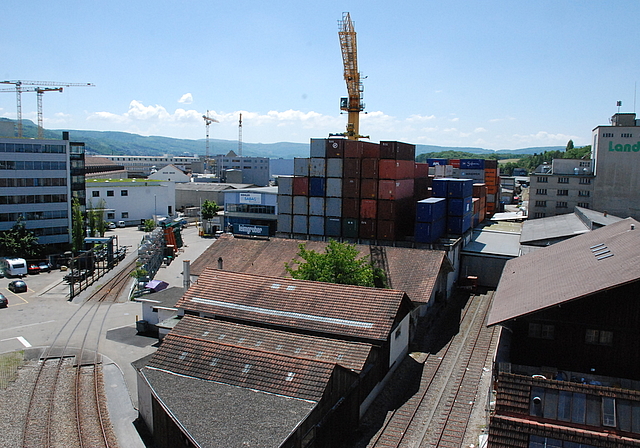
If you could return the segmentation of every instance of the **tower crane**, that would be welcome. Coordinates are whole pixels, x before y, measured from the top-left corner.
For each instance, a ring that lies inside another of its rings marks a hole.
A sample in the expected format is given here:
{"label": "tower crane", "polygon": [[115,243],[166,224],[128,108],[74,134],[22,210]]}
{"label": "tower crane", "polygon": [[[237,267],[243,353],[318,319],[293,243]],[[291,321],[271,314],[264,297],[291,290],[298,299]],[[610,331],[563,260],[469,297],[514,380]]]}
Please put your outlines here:
{"label": "tower crane", "polygon": [[[38,104],[38,138],[43,138],[44,128],[43,129],[42,97],[43,93],[50,91],[57,91],[62,92],[64,87],[87,86],[95,86],[91,83],[71,83],[44,81],[8,80],[10,81],[0,81],[0,84],[11,84],[15,86],[17,109],[17,119],[18,137],[22,138],[23,134],[22,117],[22,111],[21,96],[22,92],[36,92]],[[22,86],[35,86],[25,88]]]}
{"label": "tower crane", "polygon": [[239,121],[238,148],[238,156],[241,157],[242,157],[242,113],[240,113],[239,116]]}
{"label": "tower crane", "polygon": [[211,123],[220,123],[217,119],[209,116],[209,110],[207,110],[206,114],[201,117],[205,120],[206,130],[206,143],[205,160],[205,164],[209,164],[210,154],[210,127]]}
{"label": "tower crane", "polygon": [[348,97],[341,98],[340,108],[348,113],[348,121],[345,133],[331,134],[345,136],[351,140],[356,140],[369,137],[359,134],[359,114],[364,110],[363,93],[364,89],[358,69],[357,58],[357,45],[355,28],[348,12],[344,12],[342,18],[339,22],[339,34],[344,70],[344,77],[347,87]]}

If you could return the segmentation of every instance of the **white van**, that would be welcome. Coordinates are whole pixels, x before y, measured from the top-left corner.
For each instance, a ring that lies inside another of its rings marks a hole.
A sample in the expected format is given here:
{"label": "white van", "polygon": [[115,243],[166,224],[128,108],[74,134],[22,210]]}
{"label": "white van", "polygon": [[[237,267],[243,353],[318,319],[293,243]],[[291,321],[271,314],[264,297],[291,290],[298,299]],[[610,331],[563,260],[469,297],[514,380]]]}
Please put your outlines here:
{"label": "white van", "polygon": [[5,276],[10,277],[21,277],[27,275],[27,264],[25,259],[21,258],[4,258],[0,260],[0,268],[4,271]]}

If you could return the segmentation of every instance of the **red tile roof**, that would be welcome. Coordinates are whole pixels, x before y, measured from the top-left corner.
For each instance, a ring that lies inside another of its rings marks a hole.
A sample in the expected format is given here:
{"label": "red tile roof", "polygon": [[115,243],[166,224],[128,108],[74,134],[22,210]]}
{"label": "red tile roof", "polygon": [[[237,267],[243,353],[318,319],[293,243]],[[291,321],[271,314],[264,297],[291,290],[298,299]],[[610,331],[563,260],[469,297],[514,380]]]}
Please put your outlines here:
{"label": "red tile roof", "polygon": [[318,334],[324,334],[370,342],[385,342],[395,324],[409,312],[411,305],[404,291],[363,287],[271,277],[212,269],[206,269],[199,277],[198,282],[186,291],[185,295],[177,302],[176,307],[239,322],[245,321]]}
{"label": "red tile roof", "polygon": [[623,220],[531,253],[508,261],[505,266],[496,292],[488,320],[488,325],[494,325],[569,301],[592,295],[598,292],[640,280],[640,223],[631,218]]}
{"label": "red tile roof", "polygon": [[372,348],[371,344],[352,342],[299,334],[233,323],[212,319],[185,315],[173,329],[171,334],[178,337],[194,338],[213,343],[249,348],[264,352],[266,357],[273,353],[304,359],[335,363],[345,368],[359,373],[364,367],[370,355]]}

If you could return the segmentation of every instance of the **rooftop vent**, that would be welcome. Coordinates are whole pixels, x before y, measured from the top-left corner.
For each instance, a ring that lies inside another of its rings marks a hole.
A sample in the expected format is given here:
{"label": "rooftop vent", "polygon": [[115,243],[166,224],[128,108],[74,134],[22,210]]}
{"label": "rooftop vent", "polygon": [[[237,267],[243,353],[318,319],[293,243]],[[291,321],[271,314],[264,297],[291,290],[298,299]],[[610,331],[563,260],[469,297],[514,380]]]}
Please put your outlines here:
{"label": "rooftop vent", "polygon": [[247,374],[250,370],[252,366],[251,364],[245,364],[242,371],[243,374]]}
{"label": "rooftop vent", "polygon": [[216,366],[219,360],[219,358],[215,357],[213,358],[212,359],[210,363],[211,366]]}
{"label": "rooftop vent", "polygon": [[271,288],[274,289],[279,289],[281,285],[276,283],[275,283],[271,285]]}
{"label": "rooftop vent", "polygon": [[601,243],[590,247],[590,249],[598,261],[608,258],[614,255],[610,250],[604,243]]}
{"label": "rooftop vent", "polygon": [[180,360],[184,360],[186,358],[187,354],[187,352],[182,352],[180,356],[179,357]]}
{"label": "rooftop vent", "polygon": [[286,376],[285,380],[290,382],[291,381],[292,381],[295,375],[295,373],[293,372],[288,372],[287,377]]}

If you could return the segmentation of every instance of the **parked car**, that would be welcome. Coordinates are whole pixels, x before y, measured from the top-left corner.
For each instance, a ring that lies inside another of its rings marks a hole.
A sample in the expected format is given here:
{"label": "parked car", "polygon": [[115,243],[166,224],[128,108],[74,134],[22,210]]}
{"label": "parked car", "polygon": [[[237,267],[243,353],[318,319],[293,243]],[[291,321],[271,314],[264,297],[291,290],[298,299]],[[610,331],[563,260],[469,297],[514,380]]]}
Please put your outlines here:
{"label": "parked car", "polygon": [[39,274],[40,270],[39,265],[36,263],[32,264],[29,264],[27,270],[28,274]]}
{"label": "parked car", "polygon": [[125,221],[121,220],[122,221],[118,221],[117,226],[117,227],[124,228],[125,226]]}
{"label": "parked car", "polygon": [[27,285],[24,281],[20,280],[14,280],[9,283],[8,288],[11,291],[15,293],[26,292],[27,292]]}
{"label": "parked car", "polygon": [[2,294],[0,292],[0,307],[8,307],[9,302],[7,298]]}
{"label": "parked car", "polygon": [[46,262],[40,262],[38,265],[40,272],[50,272],[52,267],[50,263]]}
{"label": "parked car", "polygon": [[108,222],[107,224],[107,228],[110,229],[114,229],[116,228],[116,224],[113,222]]}

